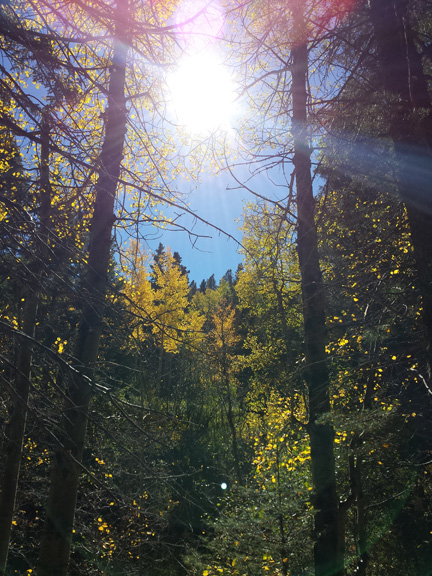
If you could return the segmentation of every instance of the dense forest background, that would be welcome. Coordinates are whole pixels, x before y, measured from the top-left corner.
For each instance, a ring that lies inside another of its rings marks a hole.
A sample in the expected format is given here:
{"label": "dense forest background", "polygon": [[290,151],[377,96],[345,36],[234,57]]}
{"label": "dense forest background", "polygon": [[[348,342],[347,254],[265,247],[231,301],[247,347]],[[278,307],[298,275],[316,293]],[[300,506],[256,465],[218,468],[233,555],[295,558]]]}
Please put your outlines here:
{"label": "dense forest background", "polygon": [[[432,574],[432,6],[431,0],[230,0],[181,3],[162,0],[12,0],[0,2],[0,392],[1,416],[0,575],[289,576],[427,576]],[[190,213],[184,182],[195,183],[204,172],[231,174],[233,186],[251,193],[241,222],[243,263],[222,277],[191,281],[176,246],[147,250],[148,226],[176,228],[196,242],[199,238],[172,214]],[[192,133],[170,114],[167,78],[194,43],[196,49],[217,48],[233,79],[241,109],[232,126]],[[256,187],[256,175],[268,175],[269,187]]]}

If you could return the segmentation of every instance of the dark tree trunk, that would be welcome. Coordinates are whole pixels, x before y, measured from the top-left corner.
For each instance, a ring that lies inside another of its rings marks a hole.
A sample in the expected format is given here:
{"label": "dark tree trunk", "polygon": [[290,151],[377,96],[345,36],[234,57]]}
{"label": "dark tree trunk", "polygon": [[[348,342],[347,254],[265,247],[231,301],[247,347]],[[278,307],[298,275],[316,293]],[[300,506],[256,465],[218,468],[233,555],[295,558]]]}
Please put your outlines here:
{"label": "dark tree trunk", "polygon": [[306,363],[306,379],[309,396],[309,423],[308,428],[311,446],[311,457],[315,527],[314,563],[316,576],[341,576],[343,572],[343,545],[339,532],[339,505],[336,487],[334,454],[333,450],[334,430],[330,424],[322,422],[322,417],[330,412],[329,389],[329,377],[325,348],[326,340],[324,292],[319,262],[317,232],[315,220],[315,205],[312,186],[310,151],[307,135],[307,96],[308,52],[306,30],[303,16],[298,8],[293,11],[294,45],[292,52],[292,85],[294,152],[293,162],[295,167],[298,221],[297,232],[297,245],[301,277]]}
{"label": "dark tree trunk", "polygon": [[108,95],[108,106],[106,114],[106,130],[100,157],[100,167],[96,190],[95,206],[91,225],[88,264],[84,288],[85,298],[77,338],[75,353],[77,373],[69,378],[62,423],[61,443],[54,458],[44,534],[42,538],[38,566],[38,576],[67,576],[72,534],[78,489],[80,469],[84,446],[89,404],[92,395],[91,386],[94,365],[97,360],[107,291],[107,274],[109,266],[114,219],[114,203],[123,155],[126,127],[125,77],[127,50],[127,26],[128,0],[118,0],[116,11],[116,32]]}
{"label": "dark tree trunk", "polygon": [[[9,435],[6,447],[6,459],[3,471],[2,486],[0,501],[0,575],[5,574],[12,523],[19,477],[22,449],[27,417],[27,406],[30,384],[30,376],[32,360],[32,346],[27,342],[18,342],[19,347],[16,362],[13,405],[13,410],[9,427]],[[38,296],[34,287],[29,287],[25,299],[22,331],[32,338],[34,333],[38,303]]]}
{"label": "dark tree trunk", "polygon": [[227,408],[227,419],[231,434],[232,449],[236,478],[239,485],[243,485],[240,463],[237,435],[237,431],[235,423],[231,392],[229,374],[228,355],[225,341],[223,319],[222,321],[222,332],[221,336],[222,340],[222,355],[221,362],[222,376],[226,390]]}
{"label": "dark tree trunk", "polygon": [[[9,426],[9,436],[6,448],[6,459],[2,476],[2,489],[0,499],[0,575],[5,574],[9,547],[13,515],[15,507],[22,453],[23,442],[25,434],[27,414],[27,405],[29,396],[32,360],[32,346],[29,340],[24,340],[17,343],[18,348],[15,373],[13,408]],[[50,177],[49,172],[49,138],[50,125],[49,110],[42,111],[41,126],[40,202],[39,211],[39,226],[34,246],[35,254],[35,260],[27,266],[31,273],[25,296],[22,330],[27,336],[34,337],[39,299],[39,295],[43,273],[40,269],[40,264],[45,257],[51,206]]]}
{"label": "dark tree trunk", "polygon": [[389,129],[389,135],[393,141],[399,170],[399,189],[401,197],[406,207],[418,276],[419,287],[423,302],[423,319],[425,328],[429,386],[431,382],[432,352],[432,107],[420,55],[417,51],[409,21],[408,6],[407,0],[370,0],[370,13],[383,79],[383,86],[388,94],[391,117]]}

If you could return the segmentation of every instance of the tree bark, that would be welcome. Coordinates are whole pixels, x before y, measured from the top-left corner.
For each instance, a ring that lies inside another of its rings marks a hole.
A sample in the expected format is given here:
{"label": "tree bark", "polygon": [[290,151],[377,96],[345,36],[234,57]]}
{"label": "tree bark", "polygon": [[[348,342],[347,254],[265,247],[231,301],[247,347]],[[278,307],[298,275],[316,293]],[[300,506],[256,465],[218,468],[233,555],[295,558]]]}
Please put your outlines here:
{"label": "tree bark", "polygon": [[96,197],[90,232],[89,254],[84,289],[86,297],[81,316],[74,356],[79,373],[69,378],[61,427],[61,443],[54,456],[44,533],[42,538],[37,572],[39,576],[67,576],[81,464],[83,454],[89,405],[92,394],[91,385],[94,364],[97,360],[107,291],[107,274],[109,266],[112,230],[115,219],[114,214],[115,195],[119,177],[126,131],[125,75],[127,52],[127,24],[128,0],[118,0],[116,10],[116,28],[108,96],[105,136],[99,161],[100,165],[98,180],[96,186]]}
{"label": "tree bark", "polygon": [[[27,407],[30,385],[30,378],[32,359],[32,346],[26,342],[20,342],[17,357],[13,404],[13,410],[9,427],[9,436],[6,448],[6,459],[3,472],[1,497],[0,498],[0,574],[5,575],[13,516],[15,507],[21,460],[23,443],[25,433],[27,414]],[[38,295],[34,287],[30,287],[26,296],[23,313],[24,317],[22,331],[33,338],[38,304]]]}
{"label": "tree bark", "polygon": [[293,161],[295,168],[298,225],[297,226],[297,246],[301,277],[306,365],[306,372],[305,376],[309,395],[309,421],[308,430],[310,438],[315,528],[314,564],[316,576],[341,576],[343,572],[343,545],[339,533],[339,505],[336,487],[335,464],[333,448],[334,432],[332,425],[322,421],[322,417],[330,412],[329,387],[329,377],[325,348],[326,340],[324,292],[319,261],[317,231],[315,220],[315,205],[312,186],[310,150],[307,135],[307,93],[308,55],[306,26],[300,8],[296,7],[293,12],[292,86],[294,153]]}
{"label": "tree bark", "polygon": [[[0,499],[0,575],[5,574],[11,533],[13,515],[15,508],[23,445],[25,433],[27,416],[27,405],[29,396],[33,348],[28,340],[18,342],[18,348],[15,373],[13,408],[9,426],[9,436],[6,448],[6,458],[2,478],[2,489]],[[49,168],[50,128],[50,111],[46,109],[42,112],[41,125],[40,201],[39,210],[39,225],[35,242],[35,260],[28,265],[32,275],[29,280],[24,305],[22,331],[32,338],[34,337],[43,271],[40,270],[40,262],[44,260],[45,248],[48,237],[48,231],[51,207],[51,197]]]}
{"label": "tree bark", "polygon": [[370,0],[370,15],[376,43],[378,57],[382,70],[383,86],[390,99],[389,105],[391,112],[389,135],[394,144],[399,173],[398,182],[400,196],[406,207],[418,277],[419,288],[422,296],[429,383],[431,382],[432,352],[432,105],[427,87],[427,82],[420,57],[415,45],[409,19],[407,0]]}

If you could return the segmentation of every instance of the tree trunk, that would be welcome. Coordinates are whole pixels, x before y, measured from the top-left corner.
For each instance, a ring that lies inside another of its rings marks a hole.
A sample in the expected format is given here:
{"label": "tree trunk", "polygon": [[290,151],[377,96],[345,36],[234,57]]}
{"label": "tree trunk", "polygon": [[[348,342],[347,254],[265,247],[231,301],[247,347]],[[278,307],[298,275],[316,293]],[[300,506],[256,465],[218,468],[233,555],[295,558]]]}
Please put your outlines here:
{"label": "tree trunk", "polygon": [[357,541],[358,549],[358,564],[355,572],[357,576],[366,576],[369,560],[369,555],[367,549],[367,529],[365,515],[365,506],[362,482],[362,462],[361,455],[356,456],[350,454],[349,461],[349,470],[351,489],[351,493],[356,505],[355,533],[355,537]]}
{"label": "tree trunk", "polygon": [[301,277],[306,363],[306,379],[309,396],[309,422],[308,429],[311,446],[311,457],[315,527],[314,563],[316,576],[339,576],[343,574],[343,546],[338,531],[339,506],[336,487],[334,454],[333,449],[334,431],[331,425],[322,421],[322,417],[330,412],[329,389],[329,378],[325,347],[326,340],[324,292],[319,262],[317,232],[315,221],[315,210],[312,185],[310,151],[307,138],[307,93],[308,53],[306,28],[303,15],[298,7],[293,12],[292,89],[293,115],[294,156],[293,161],[295,168],[298,224],[297,229],[297,245]]}
{"label": "tree trunk", "polygon": [[231,434],[232,448],[236,478],[239,485],[243,485],[242,479],[238,446],[236,426],[235,426],[231,395],[229,379],[226,371],[224,367],[224,375],[226,390],[228,407],[227,408],[227,418]]}
{"label": "tree trunk", "polygon": [[389,104],[391,115],[389,135],[393,141],[399,170],[398,183],[401,198],[406,207],[418,277],[419,287],[423,302],[423,320],[425,328],[429,385],[431,381],[432,353],[432,106],[427,87],[427,82],[422,65],[421,58],[417,51],[408,19],[408,5],[406,0],[370,0],[370,13],[382,74],[384,87],[391,100]]}
{"label": "tree trunk", "polygon": [[[5,574],[12,523],[15,506],[23,444],[25,432],[27,413],[27,406],[30,384],[29,386],[32,358],[32,346],[27,342],[18,342],[19,347],[17,357],[13,404],[13,410],[9,427],[9,436],[6,447],[6,458],[2,481],[2,490],[0,500],[0,575]],[[32,286],[26,296],[23,315],[23,332],[33,338],[38,304],[38,295]]]}
{"label": "tree trunk", "polygon": [[42,538],[38,566],[38,576],[67,576],[81,462],[83,453],[89,405],[91,397],[91,381],[94,365],[97,360],[107,289],[107,276],[110,260],[111,237],[114,220],[114,202],[119,177],[126,131],[125,75],[127,51],[127,26],[128,0],[118,0],[116,10],[116,30],[110,80],[108,91],[108,106],[106,114],[106,130],[100,157],[100,167],[96,190],[95,206],[91,225],[88,264],[84,286],[85,299],[76,342],[75,357],[78,373],[70,376],[67,389],[62,423],[61,441],[54,458],[44,534]]}
{"label": "tree trunk", "polygon": [[[29,396],[32,360],[32,345],[26,340],[17,342],[18,350],[16,363],[13,408],[9,426],[9,436],[6,448],[6,459],[3,471],[2,488],[0,499],[0,575],[5,575],[12,523],[18,485],[23,443],[25,434],[27,414],[27,405]],[[32,274],[30,278],[24,302],[22,331],[32,338],[34,337],[39,299],[39,293],[43,273],[40,269],[40,262],[44,260],[45,247],[48,237],[48,230],[51,206],[51,198],[49,168],[49,139],[50,123],[49,110],[43,110],[41,120],[41,146],[40,187],[39,226],[35,244],[36,256],[34,262],[30,263],[28,267]]]}
{"label": "tree trunk", "polygon": [[222,376],[226,390],[227,408],[227,419],[231,434],[232,449],[234,464],[234,466],[237,482],[240,486],[243,484],[241,470],[236,427],[234,419],[234,413],[232,403],[230,384],[227,347],[224,334],[223,319],[222,322],[222,331],[221,335],[222,341],[222,359],[221,357],[222,365]]}

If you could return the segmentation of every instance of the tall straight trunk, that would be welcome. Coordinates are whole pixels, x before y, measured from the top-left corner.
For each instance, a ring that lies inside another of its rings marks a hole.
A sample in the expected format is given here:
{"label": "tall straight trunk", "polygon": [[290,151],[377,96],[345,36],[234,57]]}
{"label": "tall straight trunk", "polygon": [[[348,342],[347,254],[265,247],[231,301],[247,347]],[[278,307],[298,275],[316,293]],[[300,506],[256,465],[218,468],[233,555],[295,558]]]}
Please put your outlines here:
{"label": "tall straight trunk", "polygon": [[366,576],[369,562],[367,528],[365,514],[365,500],[363,491],[362,474],[362,459],[361,455],[354,456],[352,453],[349,458],[349,472],[352,497],[356,505],[356,516],[354,526],[355,538],[357,542],[358,556],[358,560],[357,567],[355,572],[357,576]]}
{"label": "tall straight trunk", "polygon": [[339,533],[339,505],[336,486],[334,450],[334,430],[330,424],[322,422],[322,417],[330,412],[329,387],[329,376],[325,348],[326,340],[324,292],[319,261],[317,234],[311,172],[311,151],[308,144],[307,115],[307,85],[308,63],[307,33],[303,15],[298,5],[293,11],[292,85],[294,153],[293,161],[295,168],[298,222],[297,229],[297,247],[301,277],[306,365],[306,372],[305,376],[309,395],[309,421],[308,430],[310,438],[315,530],[314,563],[316,576],[341,576],[344,572],[343,543]]}
{"label": "tall straight trunk", "polygon": [[234,462],[234,467],[237,481],[240,486],[243,484],[242,479],[238,446],[237,433],[234,417],[234,413],[233,409],[228,368],[228,360],[225,343],[223,343],[222,352],[222,373],[226,391],[227,405],[227,419],[231,434],[232,449]]}
{"label": "tall straight trunk", "polygon": [[[385,90],[389,99],[388,107],[390,112],[389,135],[393,142],[398,168],[398,185],[400,196],[406,208],[417,272],[418,286],[421,294],[423,307],[422,316],[424,327],[427,363],[427,388],[432,391],[432,103],[428,87],[428,79],[423,68],[421,57],[417,50],[410,22],[409,4],[408,0],[369,0],[370,16]],[[401,544],[412,557],[410,561],[417,574],[429,574],[431,563],[430,548],[422,546],[425,556],[420,552],[418,542],[412,547],[408,544],[413,542],[413,513],[408,507],[406,513],[407,521],[402,522]],[[430,455],[431,429],[423,427],[416,435],[420,448],[409,456],[421,462]],[[430,396],[424,390],[422,413],[425,423],[430,421]],[[417,473],[423,478],[423,467],[417,466]],[[421,533],[417,526],[419,521],[415,521],[417,534]],[[422,486],[423,479],[417,483]]]}
{"label": "tall straight trunk", "polygon": [[99,161],[100,165],[98,180],[96,186],[96,200],[91,224],[88,263],[84,287],[85,299],[78,330],[75,354],[77,373],[69,377],[61,426],[61,443],[54,456],[44,532],[41,543],[37,576],[67,576],[79,481],[80,469],[84,447],[89,405],[92,394],[90,382],[93,374],[93,368],[97,360],[99,343],[101,335],[107,288],[107,274],[109,266],[116,190],[120,173],[126,130],[125,78],[127,47],[128,0],[118,0],[116,10],[116,28],[110,79],[108,91],[108,106],[106,114],[106,130]]}
{"label": "tall straight trunk", "polygon": [[418,281],[423,303],[423,319],[425,330],[429,385],[431,384],[432,350],[432,105],[427,86],[427,81],[422,65],[421,58],[417,51],[410,26],[407,0],[370,0],[370,14],[381,68],[384,87],[391,99],[389,106],[391,113],[389,135],[393,141],[399,170],[398,181],[400,196],[406,207],[418,277]]}
{"label": "tall straight trunk", "polygon": [[[14,388],[13,409],[9,426],[9,435],[6,447],[6,459],[3,472],[0,502],[0,574],[5,575],[10,538],[18,484],[23,443],[25,433],[27,414],[27,407],[30,385],[30,378],[32,359],[32,345],[24,341],[18,343],[18,351],[16,363]],[[33,338],[35,329],[38,301],[37,288],[33,286],[28,288],[28,292],[25,298],[22,331],[29,336]]]}
{"label": "tall straight trunk", "polygon": [[[5,574],[11,533],[13,515],[15,507],[27,416],[27,405],[29,396],[32,360],[32,346],[29,340],[18,341],[18,350],[16,362],[14,387],[13,408],[9,426],[9,436],[6,447],[6,459],[2,476],[2,489],[0,497],[0,575]],[[41,284],[43,273],[40,269],[40,262],[44,260],[45,244],[47,242],[51,203],[49,164],[49,147],[50,115],[49,110],[43,110],[41,120],[41,149],[39,225],[35,242],[35,260],[27,266],[32,273],[28,284],[24,302],[22,330],[27,336],[34,337]]]}

